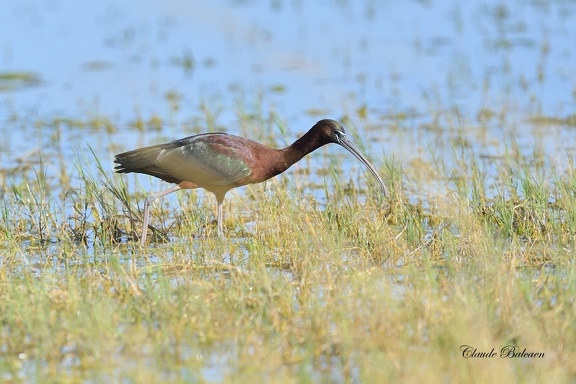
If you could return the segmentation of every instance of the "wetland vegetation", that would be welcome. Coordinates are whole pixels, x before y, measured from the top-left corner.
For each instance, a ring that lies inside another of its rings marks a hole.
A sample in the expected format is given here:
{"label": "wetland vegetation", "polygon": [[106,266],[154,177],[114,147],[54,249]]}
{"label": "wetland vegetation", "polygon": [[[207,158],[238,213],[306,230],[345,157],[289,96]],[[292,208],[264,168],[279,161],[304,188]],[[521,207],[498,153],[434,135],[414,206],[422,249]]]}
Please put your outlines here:
{"label": "wetland vegetation", "polygon": [[[220,56],[179,49],[176,36],[196,37],[179,17],[192,17],[185,5],[151,26],[141,20],[156,20],[156,15],[133,19],[139,12],[158,12],[159,5],[135,6],[131,13],[112,4],[96,11],[94,30],[106,32],[98,38],[114,53],[97,59],[87,53],[73,65],[88,73],[66,72],[66,80],[58,84],[58,69],[27,66],[0,71],[0,148],[0,380],[7,382],[465,382],[574,382],[576,378],[576,210],[575,113],[576,87],[565,37],[573,30],[574,4],[560,1],[516,2],[517,8],[490,1],[468,9],[462,4],[413,2],[403,14],[430,34],[418,39],[386,18],[372,2],[335,2],[311,24],[301,17],[302,55],[280,65],[267,55],[285,43],[282,21],[317,6],[295,2],[215,2],[219,12],[237,23],[224,37],[233,47]],[[140,247],[141,212],[145,196],[168,185],[143,175],[114,175],[112,161],[116,153],[197,133],[224,130],[254,139],[271,146],[284,147],[322,117],[338,119],[377,169],[391,193],[384,199],[373,176],[345,151],[324,147],[269,182],[233,190],[225,201],[225,237],[216,237],[214,195],[200,191],[181,191],[153,203],[149,245]],[[352,24],[346,33],[359,39],[343,44],[321,40],[337,63],[316,62],[314,31],[342,18]],[[27,22],[76,7],[70,1],[42,7],[30,0],[12,10],[26,31]],[[451,36],[463,36],[489,63],[477,68]],[[437,34],[418,21],[439,9],[447,20]],[[412,36],[406,52],[379,39],[397,32],[399,37]],[[384,46],[391,49],[390,61],[374,67],[355,57],[378,58]],[[230,61],[258,84],[252,87],[230,76]],[[125,89],[133,74],[138,81],[136,102]],[[66,42],[74,36],[66,21],[56,34]],[[431,67],[447,71],[441,82],[424,70]],[[160,56],[142,42],[152,42],[167,49]],[[190,74],[205,79],[207,83],[187,82]],[[212,36],[215,51],[223,51],[220,40]],[[476,28],[482,31],[484,40],[476,45]],[[24,43],[13,54],[16,65]],[[253,54],[248,60],[242,53],[244,48]],[[90,35],[78,34],[90,44]],[[448,46],[458,54],[445,54]]]}
{"label": "wetland vegetation", "polygon": [[[341,157],[330,159],[324,177],[300,168],[268,183],[251,187],[227,204],[226,237],[215,237],[213,196],[186,192],[152,207],[157,234],[146,248],[137,243],[141,223],[138,207],[146,193],[135,177],[120,178],[100,165],[94,173],[84,171],[84,162],[97,161],[92,154],[76,159],[74,168],[50,158],[8,177],[2,192],[0,296],[3,379],[60,380],[65,377],[96,382],[108,377],[129,381],[350,381],[395,380],[459,381],[473,376],[478,380],[540,382],[552,379],[566,383],[574,378],[576,273],[573,259],[576,228],[576,177],[572,164],[561,174],[543,166],[548,160],[534,153],[526,157],[512,147],[498,159],[497,185],[483,184],[488,177],[477,157],[463,141],[454,140],[451,149],[457,161],[457,172],[442,161],[403,169],[392,162],[380,161],[378,166],[392,194],[384,200],[369,174],[357,180],[340,180]],[[462,356],[461,345],[471,345],[485,352],[513,345],[546,355],[543,359],[499,358],[479,360]],[[427,183],[432,168],[435,177],[450,186],[448,195],[416,203],[406,186]],[[316,183],[324,195],[311,195],[308,189]],[[242,121],[257,130],[263,122]]]}

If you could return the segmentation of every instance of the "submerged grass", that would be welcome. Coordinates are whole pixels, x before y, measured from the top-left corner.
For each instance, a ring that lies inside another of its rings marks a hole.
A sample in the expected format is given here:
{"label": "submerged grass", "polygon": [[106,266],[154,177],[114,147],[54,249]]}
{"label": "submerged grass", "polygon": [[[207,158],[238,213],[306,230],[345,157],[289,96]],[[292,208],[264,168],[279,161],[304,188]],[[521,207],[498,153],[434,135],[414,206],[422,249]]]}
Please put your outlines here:
{"label": "submerged grass", "polygon": [[[135,178],[118,178],[98,163],[96,175],[85,170],[82,159],[76,160],[77,186],[59,197],[42,163],[3,190],[0,223],[0,378],[7,381],[107,380],[137,382],[325,382],[458,382],[465,381],[568,382],[576,380],[576,269],[574,263],[574,237],[576,233],[576,177],[573,166],[561,175],[545,169],[536,157],[525,157],[513,149],[504,154],[493,185],[487,185],[487,173],[465,141],[453,142],[457,167],[434,164],[435,175],[450,187],[442,194],[416,201],[403,185],[421,185],[409,176],[429,174],[401,168],[392,162],[379,166],[392,195],[382,200],[375,185],[348,181],[340,183],[334,175],[338,167],[327,171],[320,188],[324,196],[309,191],[313,177],[304,171],[248,188],[239,201],[231,193],[226,203],[226,238],[215,238],[213,196],[199,192],[184,193],[153,205],[153,233],[151,244],[142,249],[138,244],[141,222],[138,208],[146,193],[130,184]],[[516,352],[540,353],[544,356],[500,357],[501,349],[516,345]],[[496,352],[493,358],[466,358],[466,345],[482,353]]]}

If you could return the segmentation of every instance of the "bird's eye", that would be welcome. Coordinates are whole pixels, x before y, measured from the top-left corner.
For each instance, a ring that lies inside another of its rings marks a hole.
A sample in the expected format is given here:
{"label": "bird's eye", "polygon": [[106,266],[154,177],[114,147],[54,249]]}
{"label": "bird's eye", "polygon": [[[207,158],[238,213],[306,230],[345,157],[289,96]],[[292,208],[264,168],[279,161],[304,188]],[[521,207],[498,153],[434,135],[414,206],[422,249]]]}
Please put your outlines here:
{"label": "bird's eye", "polygon": [[346,136],[347,135],[343,132],[338,130],[335,130],[334,133],[335,138],[337,142],[340,142],[342,138]]}

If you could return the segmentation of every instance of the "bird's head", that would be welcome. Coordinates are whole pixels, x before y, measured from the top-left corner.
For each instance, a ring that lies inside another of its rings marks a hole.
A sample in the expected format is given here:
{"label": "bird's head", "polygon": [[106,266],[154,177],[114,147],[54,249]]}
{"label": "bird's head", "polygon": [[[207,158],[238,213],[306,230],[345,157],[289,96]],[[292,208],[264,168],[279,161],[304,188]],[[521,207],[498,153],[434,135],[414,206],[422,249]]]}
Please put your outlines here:
{"label": "bird's head", "polygon": [[315,134],[319,136],[326,144],[333,143],[340,145],[345,148],[350,152],[367,167],[377,180],[381,187],[383,194],[387,196],[387,190],[382,180],[374,167],[349,139],[343,126],[337,121],[329,119],[323,119],[315,124],[311,131],[315,131]]}
{"label": "bird's head", "polygon": [[341,144],[341,140],[347,140],[346,132],[343,126],[338,122],[334,120],[328,119],[324,119],[317,122],[312,129],[326,144],[331,143]]}

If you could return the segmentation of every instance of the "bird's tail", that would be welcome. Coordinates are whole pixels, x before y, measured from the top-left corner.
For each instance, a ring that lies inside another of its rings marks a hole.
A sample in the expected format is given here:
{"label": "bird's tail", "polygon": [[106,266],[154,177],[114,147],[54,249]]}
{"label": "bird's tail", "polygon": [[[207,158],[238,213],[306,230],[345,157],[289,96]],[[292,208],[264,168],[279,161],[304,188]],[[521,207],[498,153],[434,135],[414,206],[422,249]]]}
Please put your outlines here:
{"label": "bird's tail", "polygon": [[158,157],[163,149],[163,145],[155,145],[121,153],[115,156],[115,161],[118,165],[115,166],[115,171],[119,173],[137,173],[146,174],[157,177],[169,182],[178,183],[179,181],[175,179],[165,172],[162,168],[158,166],[157,161]]}

